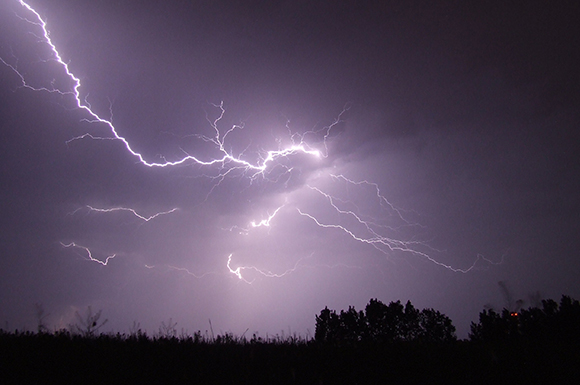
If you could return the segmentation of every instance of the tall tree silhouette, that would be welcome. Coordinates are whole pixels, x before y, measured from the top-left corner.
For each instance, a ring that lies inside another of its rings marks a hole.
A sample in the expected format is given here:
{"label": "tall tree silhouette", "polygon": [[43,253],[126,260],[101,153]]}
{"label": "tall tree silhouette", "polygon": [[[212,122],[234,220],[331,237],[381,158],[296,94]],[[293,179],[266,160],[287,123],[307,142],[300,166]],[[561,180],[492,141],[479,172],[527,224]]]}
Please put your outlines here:
{"label": "tall tree silhouette", "polygon": [[436,310],[432,309],[424,309],[419,316],[419,322],[420,332],[418,339],[427,342],[439,342],[452,341],[456,339],[455,333],[455,329],[450,318]]}

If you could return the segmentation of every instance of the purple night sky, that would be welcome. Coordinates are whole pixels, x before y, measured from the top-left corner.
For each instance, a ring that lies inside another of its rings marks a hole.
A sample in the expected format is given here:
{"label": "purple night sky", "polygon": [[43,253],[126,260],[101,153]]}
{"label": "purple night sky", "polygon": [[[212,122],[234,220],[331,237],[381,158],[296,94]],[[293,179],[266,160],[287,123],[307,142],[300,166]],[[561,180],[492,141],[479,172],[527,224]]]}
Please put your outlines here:
{"label": "purple night sky", "polygon": [[17,0],[0,1],[0,186],[0,328],[36,329],[35,302],[44,304],[50,329],[66,327],[90,305],[109,319],[107,330],[128,331],[135,320],[151,334],[170,318],[188,332],[208,330],[210,318],[215,332],[314,335],[314,317],[326,306],[333,309],[363,308],[372,297],[385,302],[410,300],[418,308],[432,307],[450,316],[462,339],[485,305],[500,309],[510,305],[498,282],[505,282],[513,299],[523,299],[525,308],[540,298],[580,297],[580,158],[576,152],[580,145],[580,7],[577,2],[526,2],[394,1],[101,1],[83,2],[64,0],[27,2],[44,19],[50,38],[72,74],[80,79],[80,102],[88,109],[78,109],[73,82],[45,39],[39,20]]}

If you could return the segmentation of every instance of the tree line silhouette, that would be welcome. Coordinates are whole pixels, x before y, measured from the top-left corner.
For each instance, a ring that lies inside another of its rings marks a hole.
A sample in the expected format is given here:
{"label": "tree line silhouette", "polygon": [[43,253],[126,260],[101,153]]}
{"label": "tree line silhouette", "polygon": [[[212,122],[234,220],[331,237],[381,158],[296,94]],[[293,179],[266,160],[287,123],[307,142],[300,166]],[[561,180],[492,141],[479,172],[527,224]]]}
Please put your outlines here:
{"label": "tree line silhouette", "polygon": [[532,341],[540,342],[569,341],[580,341],[580,302],[564,294],[559,303],[551,299],[543,300],[541,307],[533,307],[516,311],[510,311],[504,308],[499,314],[492,309],[484,310],[480,313],[478,323],[471,322],[470,341],[499,342],[509,342]]}
{"label": "tree line silhouette", "polygon": [[[418,342],[435,343],[456,341],[455,327],[448,316],[430,308],[419,311],[409,301],[404,305],[399,301],[391,302],[387,305],[376,299],[371,299],[363,311],[358,311],[352,306],[338,313],[325,307],[316,318],[315,341],[319,343],[327,343],[342,344],[366,342],[380,343],[407,342]],[[500,312],[484,309],[479,315],[479,323],[471,322],[469,340],[475,342],[510,342],[535,341],[539,342],[570,341],[580,341],[580,302],[564,294],[559,303],[551,299],[541,301],[542,306],[512,311],[505,308]]]}
{"label": "tree line silhouette", "polygon": [[450,318],[434,309],[424,309],[420,311],[413,306],[409,300],[404,306],[400,301],[390,302],[387,306],[378,299],[371,299],[363,311],[357,312],[355,308],[351,306],[347,311],[342,310],[339,314],[325,307],[316,318],[315,341],[325,343],[342,343],[373,342],[380,343],[410,341],[433,342],[448,342],[456,340],[455,329]]}
{"label": "tree line silhouette", "polygon": [[196,383],[213,384],[312,384],[443,383],[447,384],[580,383],[580,303],[568,296],[562,296],[560,302],[545,300],[538,306],[516,311],[505,309],[501,312],[482,310],[478,322],[472,322],[468,340],[457,340],[453,323],[446,315],[432,309],[417,310],[409,301],[404,305],[399,301],[386,304],[377,299],[371,299],[362,312],[353,307],[337,312],[326,307],[315,317],[316,325],[314,338],[297,338],[293,336],[268,338],[235,336],[230,333],[215,336],[211,333],[177,334],[175,321],[163,322],[158,334],[149,336],[135,325],[134,330],[128,334],[103,333],[101,328],[107,321],[101,319],[101,311],[94,312],[89,308],[85,315],[77,314],[77,323],[67,329],[49,332],[44,311],[41,306],[37,306],[38,332],[22,331],[11,332],[0,330],[0,384],[47,383],[161,383],[184,384]]}

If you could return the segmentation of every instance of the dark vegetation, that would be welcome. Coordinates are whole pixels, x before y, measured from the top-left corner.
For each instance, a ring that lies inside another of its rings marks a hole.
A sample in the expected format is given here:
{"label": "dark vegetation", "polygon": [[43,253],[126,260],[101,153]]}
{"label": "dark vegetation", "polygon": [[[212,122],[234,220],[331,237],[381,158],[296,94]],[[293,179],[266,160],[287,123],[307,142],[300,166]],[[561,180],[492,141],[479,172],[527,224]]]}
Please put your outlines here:
{"label": "dark vegetation", "polygon": [[326,308],[316,318],[315,341],[322,343],[333,343],[338,344],[351,343],[373,343],[414,342],[434,343],[455,341],[455,328],[448,317],[432,309],[425,309],[420,312],[408,301],[404,307],[399,301],[386,305],[377,299],[371,299],[364,312],[357,312],[352,306],[346,311],[342,310],[339,314]]}
{"label": "dark vegetation", "polygon": [[456,340],[454,327],[448,317],[432,309],[417,310],[409,301],[405,306],[397,301],[387,305],[372,299],[363,311],[358,312],[352,307],[339,313],[325,308],[316,318],[315,339],[306,339],[294,336],[267,338],[195,333],[177,335],[176,324],[170,320],[162,325],[155,335],[149,336],[134,325],[134,331],[128,334],[99,333],[99,329],[106,323],[100,312],[77,316],[78,323],[65,330],[48,333],[43,310],[38,312],[38,332],[0,331],[0,384],[42,384],[46,383],[105,384],[118,383],[163,384],[385,384],[443,383],[448,384],[548,383],[573,384],[580,383],[580,303],[564,295],[559,303],[552,300],[541,301],[543,305],[516,312],[505,309],[499,314],[491,310],[482,310],[478,323],[472,323],[469,340]]}

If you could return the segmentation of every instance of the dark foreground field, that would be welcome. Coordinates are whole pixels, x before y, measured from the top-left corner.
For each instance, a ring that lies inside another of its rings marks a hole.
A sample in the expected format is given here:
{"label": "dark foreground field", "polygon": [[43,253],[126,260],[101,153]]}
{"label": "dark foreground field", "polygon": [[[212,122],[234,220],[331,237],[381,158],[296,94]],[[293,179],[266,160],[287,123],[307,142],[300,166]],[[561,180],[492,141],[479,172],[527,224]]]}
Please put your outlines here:
{"label": "dark foreground field", "polygon": [[141,334],[131,335],[103,335],[95,337],[83,337],[66,332],[58,333],[11,333],[1,332],[0,337],[0,384],[39,384],[48,383],[71,384],[147,384],[347,384],[438,384],[575,384],[580,383],[580,350],[576,343],[503,343],[487,344],[463,341],[441,344],[398,343],[339,346],[308,341],[258,340],[238,340],[230,338],[221,338],[210,341],[191,338],[152,338]]}

